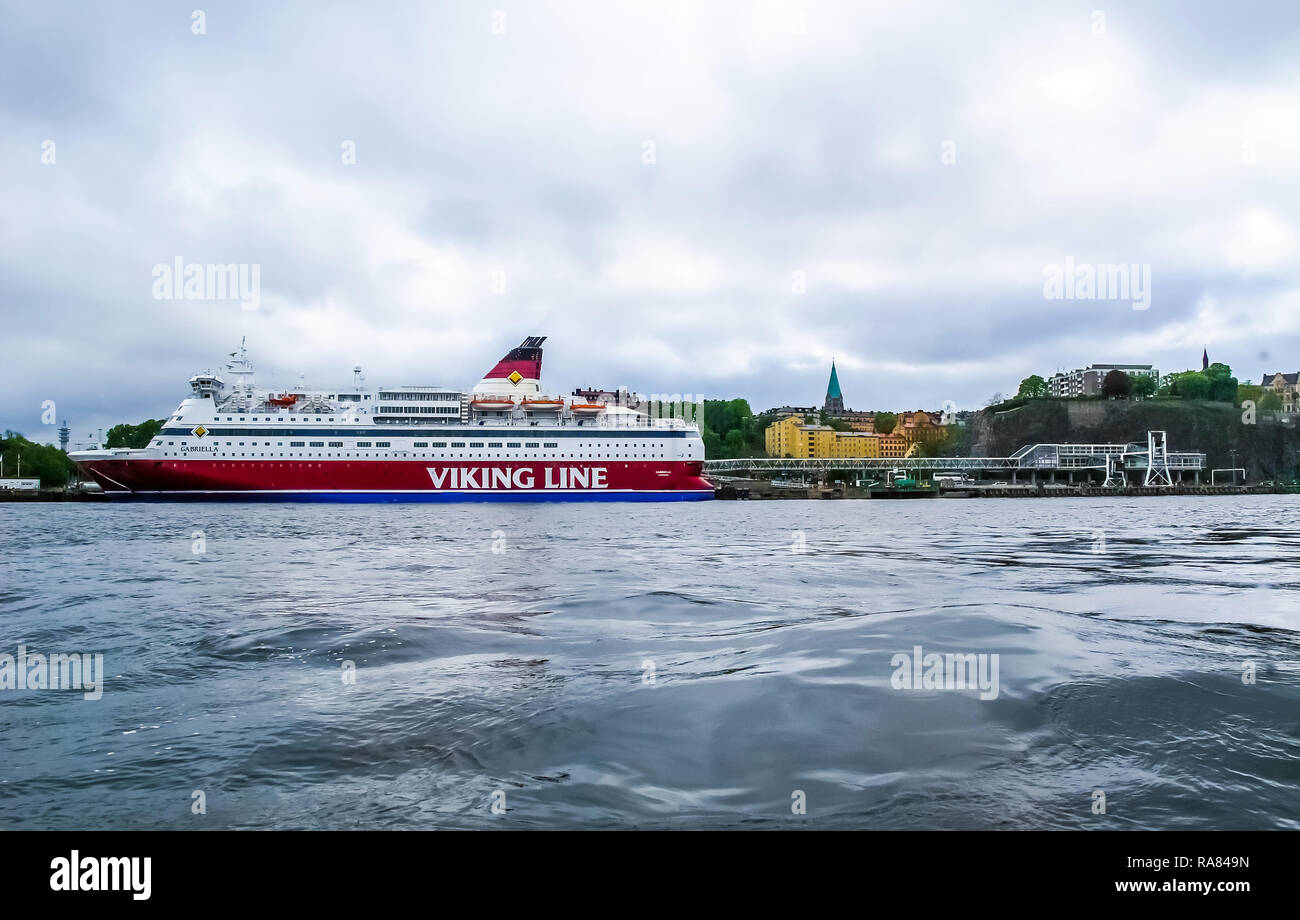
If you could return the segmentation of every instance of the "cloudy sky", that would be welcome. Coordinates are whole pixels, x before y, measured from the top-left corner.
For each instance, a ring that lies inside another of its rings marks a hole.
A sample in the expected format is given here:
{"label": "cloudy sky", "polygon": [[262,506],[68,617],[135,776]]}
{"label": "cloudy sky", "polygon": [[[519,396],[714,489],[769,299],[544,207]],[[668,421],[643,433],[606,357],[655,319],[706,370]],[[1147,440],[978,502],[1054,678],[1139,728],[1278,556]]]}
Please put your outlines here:
{"label": "cloudy sky", "polygon": [[[894,2],[409,3],[53,3],[0,3],[0,312],[0,425],[51,441],[40,407],[51,399],[78,439],[97,427],[166,414],[185,394],[187,376],[219,362],[245,335],[263,382],[343,382],[359,362],[372,382],[470,385],[506,349],[530,334],[548,334],[545,376],[558,392],[589,385],[748,398],[754,407],[821,402],[832,355],[852,408],[977,407],[1026,376],[1096,362],[1153,362],[1166,372],[1196,365],[1203,347],[1247,377],[1300,364],[1300,3]],[[235,299],[158,299],[154,266],[183,263],[257,265],[261,294],[255,310]],[[1149,308],[1125,299],[1046,299],[1044,274],[1069,259],[1078,267],[1122,263],[1151,267]]]}

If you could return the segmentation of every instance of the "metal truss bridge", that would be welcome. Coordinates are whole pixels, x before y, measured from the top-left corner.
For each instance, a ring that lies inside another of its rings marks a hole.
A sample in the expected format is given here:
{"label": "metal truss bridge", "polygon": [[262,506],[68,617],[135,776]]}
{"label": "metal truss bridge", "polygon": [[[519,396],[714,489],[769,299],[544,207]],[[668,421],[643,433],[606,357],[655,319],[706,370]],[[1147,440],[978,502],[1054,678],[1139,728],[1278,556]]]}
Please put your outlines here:
{"label": "metal truss bridge", "polygon": [[1199,472],[1205,468],[1206,458],[1202,452],[1167,452],[1164,431],[1150,431],[1146,444],[1037,444],[1023,447],[1008,457],[808,458],[751,458],[704,461],[704,473],[775,472],[825,473],[847,471],[885,473],[898,469],[918,472],[1006,472],[1016,479],[1020,473],[1029,473],[1035,481],[1038,474],[1094,470],[1105,471],[1108,483],[1126,481],[1128,472],[1142,473],[1143,485],[1172,485],[1172,472]]}

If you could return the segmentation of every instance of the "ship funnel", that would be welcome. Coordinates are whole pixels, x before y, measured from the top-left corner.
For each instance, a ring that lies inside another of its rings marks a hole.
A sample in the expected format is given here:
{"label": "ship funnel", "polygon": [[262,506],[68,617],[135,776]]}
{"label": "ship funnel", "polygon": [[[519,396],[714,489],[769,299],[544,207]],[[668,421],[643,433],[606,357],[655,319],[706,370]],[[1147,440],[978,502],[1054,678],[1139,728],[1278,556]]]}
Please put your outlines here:
{"label": "ship funnel", "polygon": [[529,336],[518,346],[509,351],[482,379],[473,389],[473,393],[505,393],[534,394],[540,391],[539,383],[541,374],[542,346],[546,336]]}

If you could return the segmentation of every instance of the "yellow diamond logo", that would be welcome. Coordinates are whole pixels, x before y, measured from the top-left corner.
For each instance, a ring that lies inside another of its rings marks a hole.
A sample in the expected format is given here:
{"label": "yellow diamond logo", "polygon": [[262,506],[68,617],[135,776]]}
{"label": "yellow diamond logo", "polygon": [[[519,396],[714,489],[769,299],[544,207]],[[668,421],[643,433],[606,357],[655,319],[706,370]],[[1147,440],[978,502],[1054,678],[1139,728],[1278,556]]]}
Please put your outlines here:
{"label": "yellow diamond logo", "polygon": [[508,378],[512,383],[517,385],[523,378],[517,371],[512,371]]}
{"label": "yellow diamond logo", "polygon": [[208,433],[206,428],[201,425],[192,430],[194,435],[200,438],[204,436]]}

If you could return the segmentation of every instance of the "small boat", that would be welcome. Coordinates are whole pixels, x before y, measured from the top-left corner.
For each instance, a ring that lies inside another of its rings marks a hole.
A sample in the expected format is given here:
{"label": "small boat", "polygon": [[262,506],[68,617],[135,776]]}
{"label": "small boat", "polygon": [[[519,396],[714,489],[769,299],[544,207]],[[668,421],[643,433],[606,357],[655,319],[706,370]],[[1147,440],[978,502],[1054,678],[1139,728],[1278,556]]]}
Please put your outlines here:
{"label": "small boat", "polygon": [[576,415],[594,415],[605,410],[607,408],[604,404],[592,403],[572,403],[570,406],[571,411]]}
{"label": "small boat", "polygon": [[513,400],[507,397],[481,397],[470,400],[470,407],[477,410],[500,410],[513,408],[514,404]]}
{"label": "small boat", "polygon": [[562,399],[554,398],[546,398],[530,399],[526,398],[522,400],[522,405],[526,410],[539,411],[560,411],[564,404]]}
{"label": "small boat", "polygon": [[270,405],[281,408],[291,407],[297,402],[298,398],[295,394],[279,394],[281,395],[269,397],[267,401]]}
{"label": "small boat", "polygon": [[895,469],[891,471],[892,477],[892,484],[888,485],[878,483],[869,487],[867,490],[869,498],[931,498],[940,496],[939,484],[928,481],[919,481],[913,478],[901,469]]}

